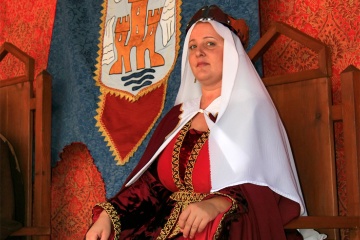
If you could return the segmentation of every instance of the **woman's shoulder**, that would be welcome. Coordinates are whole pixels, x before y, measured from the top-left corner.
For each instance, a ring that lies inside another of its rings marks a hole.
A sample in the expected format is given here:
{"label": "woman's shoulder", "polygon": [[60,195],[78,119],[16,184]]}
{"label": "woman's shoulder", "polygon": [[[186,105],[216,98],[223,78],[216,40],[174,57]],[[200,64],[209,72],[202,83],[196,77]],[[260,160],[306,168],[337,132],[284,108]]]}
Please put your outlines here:
{"label": "woman's shoulder", "polygon": [[188,100],[182,103],[177,104],[170,109],[165,115],[162,120],[164,122],[168,121],[169,120],[178,122],[179,121],[180,121],[181,116],[185,114],[185,116],[187,112],[191,112],[195,111],[199,109],[200,99],[201,98],[198,98],[194,99]]}
{"label": "woman's shoulder", "polygon": [[179,105],[176,105],[170,108],[164,115],[161,121],[163,122],[167,120],[167,119],[176,118],[182,113],[182,109],[181,104],[177,104]]}

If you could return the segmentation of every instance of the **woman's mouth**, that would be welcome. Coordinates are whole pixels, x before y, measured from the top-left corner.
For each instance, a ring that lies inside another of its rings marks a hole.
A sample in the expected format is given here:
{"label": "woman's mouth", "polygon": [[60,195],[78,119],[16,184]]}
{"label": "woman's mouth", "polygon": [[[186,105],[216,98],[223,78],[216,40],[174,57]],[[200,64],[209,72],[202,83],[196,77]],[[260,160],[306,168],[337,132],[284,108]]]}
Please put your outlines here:
{"label": "woman's mouth", "polygon": [[198,62],[197,65],[197,67],[200,67],[208,65],[208,63],[204,62]]}

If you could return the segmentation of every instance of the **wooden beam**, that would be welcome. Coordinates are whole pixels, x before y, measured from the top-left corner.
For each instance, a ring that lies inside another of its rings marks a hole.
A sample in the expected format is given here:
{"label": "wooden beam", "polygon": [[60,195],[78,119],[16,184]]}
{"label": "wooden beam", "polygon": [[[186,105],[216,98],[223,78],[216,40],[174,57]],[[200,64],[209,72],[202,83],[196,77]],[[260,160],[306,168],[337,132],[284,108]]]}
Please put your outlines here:
{"label": "wooden beam", "polygon": [[51,230],[50,227],[24,227],[9,235],[12,236],[47,236],[51,234]]}
{"label": "wooden beam", "polygon": [[353,216],[355,217],[347,216],[302,216],[298,218],[285,225],[285,229],[311,229],[315,227],[315,228],[324,229],[359,229],[360,227],[360,216]]}

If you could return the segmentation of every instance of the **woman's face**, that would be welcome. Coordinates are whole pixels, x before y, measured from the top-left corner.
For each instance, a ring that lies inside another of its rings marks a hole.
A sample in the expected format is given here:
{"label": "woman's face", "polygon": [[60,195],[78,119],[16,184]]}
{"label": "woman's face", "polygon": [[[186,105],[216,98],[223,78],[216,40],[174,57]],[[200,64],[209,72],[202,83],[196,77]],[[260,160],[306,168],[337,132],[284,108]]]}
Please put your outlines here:
{"label": "woman's face", "polygon": [[224,40],[214,29],[210,23],[204,22],[198,22],[194,27],[189,39],[188,47],[189,47],[188,53],[189,63],[191,67],[193,73],[196,79],[204,86],[221,86],[222,75],[223,61],[223,52]]}

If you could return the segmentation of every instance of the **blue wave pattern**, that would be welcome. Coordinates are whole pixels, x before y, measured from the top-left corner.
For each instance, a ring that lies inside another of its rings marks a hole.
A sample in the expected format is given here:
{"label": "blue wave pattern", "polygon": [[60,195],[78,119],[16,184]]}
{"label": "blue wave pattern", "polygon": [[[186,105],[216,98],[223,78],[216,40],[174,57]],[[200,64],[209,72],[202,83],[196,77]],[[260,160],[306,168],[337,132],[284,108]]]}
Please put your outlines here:
{"label": "blue wave pattern", "polygon": [[152,82],[151,80],[155,79],[155,78],[154,74],[150,74],[157,72],[153,69],[145,69],[141,71],[133,73],[129,75],[125,76],[124,76],[120,79],[125,82],[124,86],[135,85],[137,85],[132,87],[132,91],[136,91],[152,84]]}

